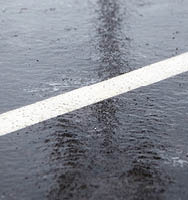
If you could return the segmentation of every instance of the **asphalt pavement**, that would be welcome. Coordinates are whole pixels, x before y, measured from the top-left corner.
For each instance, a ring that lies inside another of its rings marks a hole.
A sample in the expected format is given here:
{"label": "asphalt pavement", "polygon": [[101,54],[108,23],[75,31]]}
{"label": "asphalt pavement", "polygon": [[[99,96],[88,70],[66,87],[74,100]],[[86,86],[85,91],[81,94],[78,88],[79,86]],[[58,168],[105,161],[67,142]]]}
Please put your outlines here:
{"label": "asphalt pavement", "polygon": [[[188,72],[169,79],[114,97],[24,129],[4,136],[0,136],[0,200],[89,200],[125,200],[188,200]],[[188,0],[131,0],[31,0],[1,0],[0,15],[0,114],[32,103],[88,85],[102,81],[181,54],[188,52]]]}

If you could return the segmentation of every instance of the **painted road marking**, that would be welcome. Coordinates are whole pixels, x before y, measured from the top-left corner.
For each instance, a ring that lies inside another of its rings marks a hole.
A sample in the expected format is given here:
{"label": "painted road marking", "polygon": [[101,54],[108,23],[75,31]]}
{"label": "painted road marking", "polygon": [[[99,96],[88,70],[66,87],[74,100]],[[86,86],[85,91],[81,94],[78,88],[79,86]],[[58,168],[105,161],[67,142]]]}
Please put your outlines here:
{"label": "painted road marking", "polygon": [[188,53],[187,53],[153,64],[144,67],[134,71],[92,85],[80,88],[45,100],[4,113],[0,115],[0,136],[19,130],[38,123],[73,111],[84,107],[101,101],[110,98],[130,91],[141,87],[150,85],[174,76],[188,71]]}

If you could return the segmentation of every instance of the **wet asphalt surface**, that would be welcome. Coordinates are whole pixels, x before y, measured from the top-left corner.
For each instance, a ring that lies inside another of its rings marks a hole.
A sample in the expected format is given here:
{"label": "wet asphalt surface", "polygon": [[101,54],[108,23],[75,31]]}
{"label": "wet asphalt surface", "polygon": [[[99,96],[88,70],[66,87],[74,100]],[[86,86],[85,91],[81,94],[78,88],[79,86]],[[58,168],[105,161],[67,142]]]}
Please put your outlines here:
{"label": "wet asphalt surface", "polygon": [[[162,200],[188,200],[188,73],[181,75],[144,88],[139,89],[104,101],[16,132],[0,137],[0,200],[74,200],[78,199],[83,200],[89,199],[94,200],[102,199],[107,200],[147,200],[151,199]],[[16,108],[87,85],[101,81],[116,76],[188,51],[188,0],[183,0],[135,0],[131,1],[123,0],[39,0],[9,0],[1,1],[0,20],[0,113]]]}

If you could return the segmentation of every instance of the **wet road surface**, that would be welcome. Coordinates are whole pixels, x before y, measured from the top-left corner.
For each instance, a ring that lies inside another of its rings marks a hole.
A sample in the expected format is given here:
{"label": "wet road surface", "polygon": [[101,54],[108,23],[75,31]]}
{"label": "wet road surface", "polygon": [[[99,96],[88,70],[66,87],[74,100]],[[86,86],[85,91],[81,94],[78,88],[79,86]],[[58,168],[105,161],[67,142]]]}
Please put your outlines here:
{"label": "wet road surface", "polygon": [[[121,95],[33,126],[0,138],[0,200],[6,199],[15,200],[47,199],[51,200],[72,199],[140,200],[151,199],[161,200],[165,199],[180,200],[188,200],[188,127],[187,123],[188,111],[188,74],[186,73],[165,81]],[[0,113],[16,108],[87,85],[101,81],[116,76],[188,51],[188,38],[187,34],[188,26],[188,4],[186,0],[165,1],[141,0],[126,1],[120,0],[101,0],[95,1],[67,0],[63,1],[55,0],[28,1],[24,0],[8,0],[2,3],[0,13],[0,47]]]}

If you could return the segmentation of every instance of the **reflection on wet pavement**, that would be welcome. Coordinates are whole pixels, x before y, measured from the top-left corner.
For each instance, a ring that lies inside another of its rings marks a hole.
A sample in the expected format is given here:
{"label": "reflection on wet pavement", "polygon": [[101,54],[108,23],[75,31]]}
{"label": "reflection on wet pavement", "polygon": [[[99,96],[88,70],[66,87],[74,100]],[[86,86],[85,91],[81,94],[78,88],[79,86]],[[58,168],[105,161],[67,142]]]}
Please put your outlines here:
{"label": "reflection on wet pavement", "polygon": [[[0,163],[0,191],[0,199],[22,200],[41,199],[58,200],[67,199],[96,200],[100,199],[109,200],[151,200],[176,199],[187,200],[188,195],[187,188],[188,146],[187,123],[188,110],[187,73],[151,86],[145,87],[73,112],[9,135],[0,138],[0,157],[4,161]],[[25,93],[32,93],[25,97],[29,99],[33,94],[45,96],[56,90],[63,92],[78,87],[107,79],[157,61],[188,50],[186,45],[187,27],[186,1],[140,0],[127,1],[121,0],[105,0],[91,1],[67,0],[63,3],[59,1],[41,0],[39,5],[37,0],[27,1],[22,0],[17,9],[17,0],[14,6],[3,10],[2,15],[16,13],[21,28],[25,18],[30,23],[26,24],[26,29],[21,29],[22,34],[14,35],[15,48],[9,49],[13,45],[4,44],[10,58],[3,56],[5,65],[0,62],[3,69],[9,68],[18,74],[23,71],[22,78],[17,82],[25,87],[25,79],[30,80]],[[5,16],[6,25],[12,28],[10,34],[14,32],[11,19],[7,20]],[[3,85],[4,72],[0,74],[2,83],[0,90],[4,91],[8,86]],[[24,34],[34,26],[36,31]],[[29,73],[33,73],[35,79],[31,80]],[[19,96],[17,100],[12,95],[13,102],[19,102]],[[19,41],[26,46],[20,49]],[[23,53],[26,47],[27,51],[25,58]],[[11,57],[16,51],[21,53]],[[7,105],[10,101],[1,100]],[[4,31],[2,37],[8,38]],[[7,89],[7,95],[12,91]],[[27,75],[23,72],[27,68]],[[9,71],[4,70],[7,76]],[[15,78],[10,77],[9,82]],[[11,63],[16,63],[13,68]],[[32,65],[26,68],[28,64]]]}
{"label": "reflection on wet pavement", "polygon": [[[165,151],[165,146],[162,135],[165,134],[163,128],[166,124],[162,122],[161,116],[153,111],[153,104],[152,100],[137,96],[137,100],[131,105],[125,105],[127,100],[129,104],[132,98],[124,99],[118,97],[101,102],[77,112],[64,116],[58,117],[58,126],[60,130],[54,133],[54,148],[52,153],[50,162],[55,162],[58,167],[55,173],[56,184],[51,190],[48,195],[48,199],[146,199],[163,199],[163,195],[171,181],[160,165],[162,159],[158,151]],[[119,10],[119,2],[114,0],[106,1],[102,0],[98,2],[100,8],[98,11],[99,17],[98,38],[99,42],[98,49],[100,53],[99,58],[98,76],[101,80],[118,75],[123,71],[129,71],[128,61],[123,60],[129,55],[122,55],[121,48],[126,48],[126,43],[122,44],[123,39],[120,34],[122,17]],[[138,106],[137,101],[143,102]],[[148,116],[145,112],[151,112]],[[120,127],[123,127],[122,131]]]}

